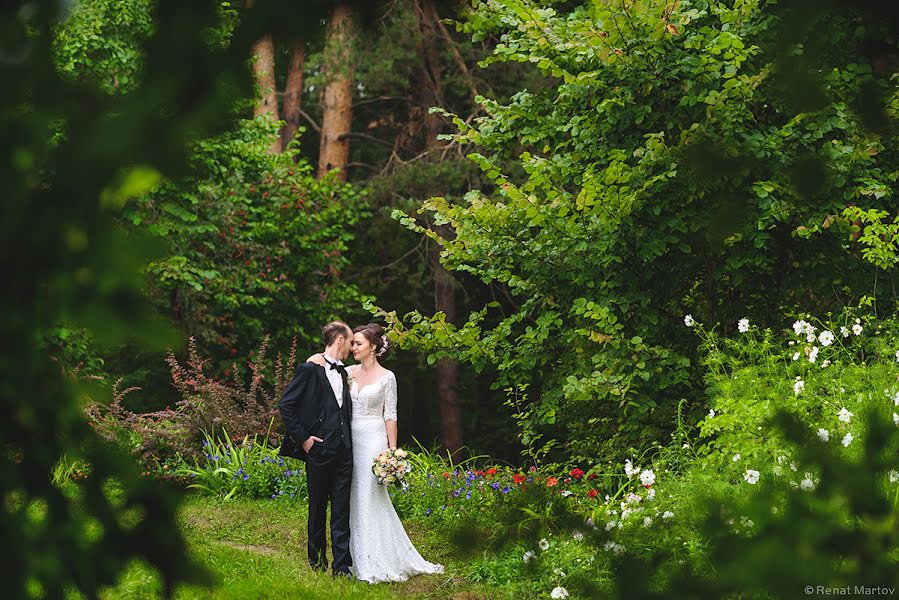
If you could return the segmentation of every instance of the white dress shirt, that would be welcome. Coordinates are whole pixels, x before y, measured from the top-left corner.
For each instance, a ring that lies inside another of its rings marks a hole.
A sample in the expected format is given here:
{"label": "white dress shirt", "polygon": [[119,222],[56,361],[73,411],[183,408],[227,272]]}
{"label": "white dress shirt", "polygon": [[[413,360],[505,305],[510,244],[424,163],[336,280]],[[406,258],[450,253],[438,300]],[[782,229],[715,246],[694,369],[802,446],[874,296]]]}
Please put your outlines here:
{"label": "white dress shirt", "polygon": [[338,406],[342,408],[343,398],[343,380],[339,371],[331,367],[332,364],[343,365],[342,361],[335,359],[324,353],[325,360],[329,365],[325,367],[327,377],[337,400]]}

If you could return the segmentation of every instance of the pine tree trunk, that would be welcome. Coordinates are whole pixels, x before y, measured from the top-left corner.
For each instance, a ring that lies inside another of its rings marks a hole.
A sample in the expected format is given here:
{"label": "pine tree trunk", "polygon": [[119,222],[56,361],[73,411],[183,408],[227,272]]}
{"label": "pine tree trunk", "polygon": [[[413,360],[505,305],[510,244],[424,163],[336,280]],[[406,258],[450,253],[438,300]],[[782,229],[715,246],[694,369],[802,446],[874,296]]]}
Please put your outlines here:
{"label": "pine tree trunk", "polygon": [[[420,29],[421,46],[419,51],[422,61],[419,73],[421,101],[427,107],[440,105],[442,72],[437,44],[439,37],[436,27],[439,17],[431,0],[419,0],[416,5]],[[436,365],[437,390],[441,417],[441,436],[444,447],[454,456],[463,446],[463,426],[458,399],[459,366],[456,360],[442,358]],[[432,274],[434,286],[435,310],[446,314],[446,322],[453,323],[456,317],[455,281],[450,272],[439,261],[440,247],[432,244],[431,255]],[[440,145],[438,138],[443,119],[438,115],[423,111],[425,143],[425,150],[436,150]],[[442,235],[451,235],[450,231],[443,230]]]}
{"label": "pine tree trunk", "polygon": [[[254,118],[266,114],[276,121],[279,119],[278,106],[275,78],[275,60],[273,38],[268,33],[255,42],[252,47],[252,68],[257,90],[257,101],[254,107]],[[276,153],[281,152],[281,143],[279,138],[274,138],[269,152]],[[247,0],[245,7],[249,10],[253,8],[256,0]]]}
{"label": "pine tree trunk", "polygon": [[353,15],[347,2],[338,2],[335,6],[328,25],[323,64],[323,74],[326,81],[323,99],[323,112],[318,177],[324,177],[330,170],[339,169],[339,179],[346,180],[346,168],[349,158],[349,138],[352,116],[352,88],[354,80],[352,49],[353,29]]}
{"label": "pine tree trunk", "polygon": [[282,110],[285,123],[281,130],[281,151],[283,152],[295,137],[299,126],[303,87],[303,80],[306,51],[305,41],[296,41],[292,49],[282,104]]}

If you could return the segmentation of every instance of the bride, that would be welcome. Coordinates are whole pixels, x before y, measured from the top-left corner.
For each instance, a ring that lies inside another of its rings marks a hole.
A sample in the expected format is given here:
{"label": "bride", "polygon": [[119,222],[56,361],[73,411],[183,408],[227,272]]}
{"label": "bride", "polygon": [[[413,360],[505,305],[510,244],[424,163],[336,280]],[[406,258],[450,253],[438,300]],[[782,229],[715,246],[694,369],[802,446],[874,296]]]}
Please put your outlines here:
{"label": "bride", "polygon": [[[426,561],[413,546],[391,502],[386,486],[379,484],[371,469],[375,457],[388,448],[395,449],[397,445],[397,383],[394,373],[380,365],[379,359],[385,358],[390,352],[390,345],[382,327],[376,323],[354,328],[351,350],[357,363],[347,368],[352,404],[353,472],[350,495],[350,549],[353,565],[350,569],[356,578],[371,583],[391,581],[403,581],[414,575],[443,573],[443,566]],[[323,365],[324,357],[319,353],[308,360]]]}

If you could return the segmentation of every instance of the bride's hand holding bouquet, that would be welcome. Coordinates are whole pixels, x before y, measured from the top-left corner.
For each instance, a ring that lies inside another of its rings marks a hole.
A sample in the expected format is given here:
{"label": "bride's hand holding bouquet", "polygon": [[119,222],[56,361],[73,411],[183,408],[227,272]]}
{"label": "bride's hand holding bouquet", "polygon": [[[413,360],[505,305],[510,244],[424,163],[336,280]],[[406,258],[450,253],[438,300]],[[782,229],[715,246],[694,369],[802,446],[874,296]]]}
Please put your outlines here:
{"label": "bride's hand holding bouquet", "polygon": [[401,485],[406,474],[412,470],[408,460],[408,452],[400,448],[393,449],[389,448],[376,456],[372,466],[372,471],[377,478],[379,484],[384,485],[392,484]]}

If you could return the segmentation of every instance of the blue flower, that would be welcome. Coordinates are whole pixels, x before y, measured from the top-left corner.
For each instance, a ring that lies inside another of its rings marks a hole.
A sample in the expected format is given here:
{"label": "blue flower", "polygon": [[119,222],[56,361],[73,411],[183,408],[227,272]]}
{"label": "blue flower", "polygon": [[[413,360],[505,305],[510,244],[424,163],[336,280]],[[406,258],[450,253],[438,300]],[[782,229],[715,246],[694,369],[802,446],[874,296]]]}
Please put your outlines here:
{"label": "blue flower", "polygon": [[466,499],[470,499],[471,497],[471,490],[468,490],[466,494]]}
{"label": "blue flower", "polygon": [[510,489],[508,486],[504,486],[501,491],[502,491],[503,494],[505,494],[509,493]]}
{"label": "blue flower", "polygon": [[246,473],[243,477],[243,481],[244,479],[245,481],[249,479],[249,475],[247,474]]}
{"label": "blue flower", "polygon": [[274,494],[272,494],[271,499],[275,500],[274,499],[276,498],[276,495]]}
{"label": "blue flower", "polygon": [[217,462],[220,458],[221,457],[217,455],[213,457],[213,460]]}
{"label": "blue flower", "polygon": [[493,483],[491,483],[490,486],[491,487],[495,490],[498,490],[499,488],[499,483],[495,482]]}
{"label": "blue flower", "polygon": [[430,515],[432,511],[431,510],[429,507],[426,511],[426,515]]}
{"label": "blue flower", "polygon": [[458,488],[460,489],[454,490],[453,495],[454,497],[458,497],[462,490],[462,488]]}
{"label": "blue flower", "polygon": [[445,505],[441,505],[440,508],[440,510],[445,510],[446,506],[445,508]]}

